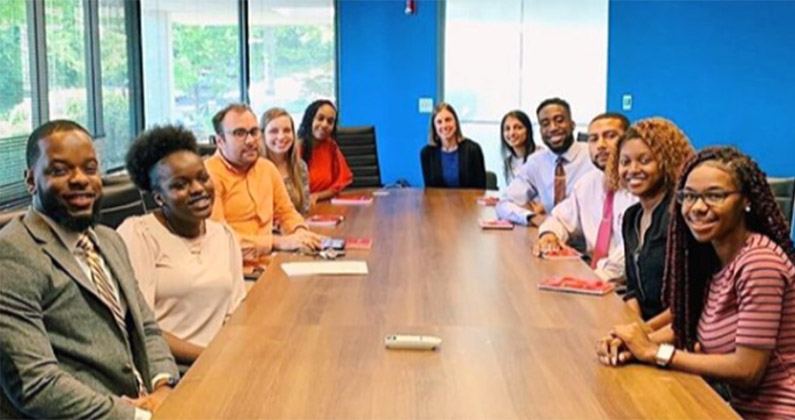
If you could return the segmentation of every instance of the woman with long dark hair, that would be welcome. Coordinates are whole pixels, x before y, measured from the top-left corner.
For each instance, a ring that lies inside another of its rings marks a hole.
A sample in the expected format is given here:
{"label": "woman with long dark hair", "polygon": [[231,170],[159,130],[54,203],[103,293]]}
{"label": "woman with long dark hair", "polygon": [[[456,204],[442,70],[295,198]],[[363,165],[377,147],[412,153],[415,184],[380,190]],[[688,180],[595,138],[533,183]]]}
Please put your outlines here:
{"label": "woman with long dark hair", "polygon": [[599,350],[600,361],[615,365],[631,359],[705,376],[729,384],[732,405],[744,418],[795,418],[795,251],[788,226],[767,183],[765,174],[752,159],[732,147],[717,147],[704,149],[687,165],[679,182],[669,232],[665,270],[666,294],[673,318],[671,325],[650,334],[638,323],[617,327],[613,333],[615,340],[603,342]]}
{"label": "woman with long dark hair", "polygon": [[333,197],[353,181],[353,175],[346,161],[335,140],[337,125],[337,110],[331,101],[323,99],[312,102],[306,109],[298,130],[298,136],[302,144],[302,157],[308,166],[309,176],[310,199],[312,203]]}
{"label": "woman with long dark hair", "polygon": [[533,138],[532,125],[530,119],[527,114],[520,110],[514,110],[505,114],[500,124],[501,142],[501,148],[504,159],[504,176],[506,181],[506,185],[508,185],[528,158],[536,149],[536,145]]}

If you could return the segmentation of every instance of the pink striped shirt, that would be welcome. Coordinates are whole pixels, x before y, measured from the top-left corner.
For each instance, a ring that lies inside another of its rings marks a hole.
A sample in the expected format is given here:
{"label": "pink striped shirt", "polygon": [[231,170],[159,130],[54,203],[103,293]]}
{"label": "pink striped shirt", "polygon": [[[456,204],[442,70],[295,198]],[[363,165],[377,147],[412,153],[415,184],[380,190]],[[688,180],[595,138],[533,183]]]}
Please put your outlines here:
{"label": "pink striped shirt", "polygon": [[768,237],[760,234],[752,234],[734,259],[711,279],[707,299],[698,326],[698,337],[704,352],[724,354],[734,352],[737,345],[754,348],[773,350],[761,383],[754,390],[731,386],[731,404],[745,419],[795,418],[795,287],[795,267],[781,248]]}

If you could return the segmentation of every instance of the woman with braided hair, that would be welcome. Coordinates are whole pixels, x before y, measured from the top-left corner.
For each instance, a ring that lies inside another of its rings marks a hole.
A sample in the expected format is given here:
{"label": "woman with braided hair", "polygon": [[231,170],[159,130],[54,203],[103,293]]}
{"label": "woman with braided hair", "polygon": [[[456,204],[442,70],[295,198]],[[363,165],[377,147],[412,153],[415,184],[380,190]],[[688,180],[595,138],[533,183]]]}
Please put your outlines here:
{"label": "woman with braided hair", "polygon": [[[754,161],[734,148],[720,147],[704,149],[686,166],[679,184],[668,236],[665,283],[673,320],[670,326],[650,334],[638,323],[617,327],[613,334],[629,353],[620,354],[619,363],[634,358],[641,361],[705,376],[728,384],[731,392],[731,405],[746,419],[795,418],[795,251],[787,225],[763,173]],[[613,349],[603,349],[599,353],[602,363],[612,364],[609,355]]]}

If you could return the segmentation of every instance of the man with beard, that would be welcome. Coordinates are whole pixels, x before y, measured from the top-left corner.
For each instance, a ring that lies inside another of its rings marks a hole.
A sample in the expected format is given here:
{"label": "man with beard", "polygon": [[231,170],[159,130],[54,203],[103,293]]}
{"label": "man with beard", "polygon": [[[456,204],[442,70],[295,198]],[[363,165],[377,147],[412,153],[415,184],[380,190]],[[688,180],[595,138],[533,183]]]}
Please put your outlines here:
{"label": "man with beard", "polygon": [[0,231],[0,367],[2,390],[0,401],[0,418],[110,418],[147,419],[167,397],[178,376],[177,368],[151,312],[139,291],[123,242],[113,229],[96,225],[102,189],[99,165],[91,137],[83,127],[71,121],[57,120],[45,124],[33,131],[28,140],[26,182],[33,199],[31,208]]}
{"label": "man with beard", "polygon": [[[205,162],[215,187],[216,195],[211,216],[212,220],[228,224],[236,233],[240,242],[246,271],[250,273],[255,267],[267,265],[272,249],[291,251],[305,249],[313,250],[319,247],[322,237],[308,230],[304,220],[293,205],[279,171],[273,163],[260,155],[264,147],[262,130],[255,115],[247,104],[229,104],[216,114],[212,120],[216,134],[217,152]],[[274,226],[278,227],[284,235],[273,235]]]}
{"label": "man with beard", "polygon": [[604,172],[610,153],[614,153],[618,140],[628,128],[630,122],[624,115],[617,113],[602,113],[591,120],[588,131],[588,149],[591,160],[598,170],[587,173],[575,185],[570,195],[553,209],[550,216],[540,226],[536,254],[557,251],[572,238],[584,237],[587,253],[591,255],[591,267],[602,280],[618,279],[624,276],[625,262],[622,234],[622,223],[624,212],[628,207],[637,202],[637,198],[624,189],[615,191],[609,188],[605,180]]}
{"label": "man with beard", "polygon": [[518,174],[506,189],[496,209],[498,217],[522,225],[533,224],[540,225],[546,213],[565,198],[579,179],[594,168],[588,156],[587,145],[580,143],[575,143],[573,133],[575,124],[572,119],[569,104],[560,98],[551,98],[543,101],[537,108],[541,137],[547,148],[536,152],[529,157]]}

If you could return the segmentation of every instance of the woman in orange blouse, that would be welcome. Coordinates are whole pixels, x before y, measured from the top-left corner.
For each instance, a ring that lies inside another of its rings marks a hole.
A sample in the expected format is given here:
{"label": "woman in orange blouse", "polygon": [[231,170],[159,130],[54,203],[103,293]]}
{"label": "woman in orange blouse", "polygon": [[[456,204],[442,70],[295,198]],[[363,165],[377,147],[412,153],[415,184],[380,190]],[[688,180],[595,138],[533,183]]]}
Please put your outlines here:
{"label": "woman in orange blouse", "polygon": [[310,202],[313,204],[320,200],[328,199],[334,196],[352,182],[353,175],[334,138],[336,134],[337,111],[332,102],[320,99],[313,102],[307,107],[298,131],[298,136],[302,143],[302,157],[308,165],[309,173]]}

